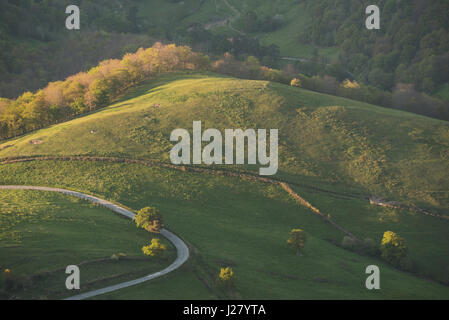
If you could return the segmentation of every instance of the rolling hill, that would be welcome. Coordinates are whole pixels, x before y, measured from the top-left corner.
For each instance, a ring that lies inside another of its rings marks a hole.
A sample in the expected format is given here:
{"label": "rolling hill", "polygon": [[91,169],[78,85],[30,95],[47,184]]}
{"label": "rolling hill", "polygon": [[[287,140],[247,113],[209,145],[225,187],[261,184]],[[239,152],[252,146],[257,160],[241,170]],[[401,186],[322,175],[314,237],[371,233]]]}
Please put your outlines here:
{"label": "rolling hill", "polygon": [[[150,203],[160,209],[170,229],[182,236],[193,250],[189,263],[174,273],[150,283],[109,294],[108,298],[243,298],[251,299],[346,298],[356,299],[449,298],[448,275],[449,220],[445,219],[448,207],[449,129],[447,122],[265,81],[242,80],[209,73],[184,72],[168,75],[142,84],[128,92],[115,103],[100,111],[5,141],[0,146],[0,158],[7,158],[0,166],[0,184],[20,184],[62,187],[93,193],[138,209]],[[285,181],[300,195],[334,222],[359,238],[380,242],[383,232],[391,229],[405,237],[410,251],[410,272],[399,271],[376,257],[358,254],[342,247],[343,232],[291,198],[279,184],[262,182],[237,174],[244,170],[250,175],[256,173],[258,166],[215,166],[212,171],[197,169],[175,170],[169,166],[170,132],[177,128],[191,129],[193,120],[201,120],[204,128],[279,128],[279,171],[275,178]],[[287,233],[296,226],[306,230],[308,240],[304,255],[298,258],[286,245]],[[372,206],[367,199],[373,195],[424,208],[444,218],[423,215],[420,211]],[[215,277],[221,266],[232,266],[236,273],[236,289],[230,293],[215,287]],[[365,267],[371,264],[379,265],[382,273],[382,290],[371,292],[364,287]],[[140,160],[142,162],[120,161],[116,159]]]}

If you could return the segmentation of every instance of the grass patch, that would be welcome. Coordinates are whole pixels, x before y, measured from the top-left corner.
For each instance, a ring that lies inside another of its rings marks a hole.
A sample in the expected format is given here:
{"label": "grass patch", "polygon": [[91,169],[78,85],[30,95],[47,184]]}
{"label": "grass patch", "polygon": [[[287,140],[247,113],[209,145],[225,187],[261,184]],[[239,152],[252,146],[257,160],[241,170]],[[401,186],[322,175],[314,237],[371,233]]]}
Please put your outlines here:
{"label": "grass patch", "polygon": [[[7,291],[7,295],[16,299],[53,299],[66,297],[132,279],[160,270],[169,265],[175,259],[175,250],[169,242],[162,239],[169,249],[161,260],[144,257],[140,249],[149,242],[150,236],[147,232],[137,229],[131,220],[122,217],[104,208],[99,207],[80,199],[50,192],[23,190],[0,190],[0,270],[10,269],[20,280],[24,287],[23,290]],[[68,291],[65,287],[65,266],[80,264],[81,291]],[[112,255],[117,255],[122,254],[121,259],[110,259]]]}
{"label": "grass patch", "polygon": [[[436,283],[397,270],[378,259],[355,254],[337,246],[343,235],[306,209],[298,206],[278,187],[226,177],[188,173],[138,165],[83,162],[54,162],[50,161],[13,164],[0,166],[1,184],[17,183],[69,187],[95,193],[107,199],[113,199],[135,209],[150,203],[160,209],[168,228],[184,238],[196,254],[186,266],[172,274],[156,281],[119,291],[100,298],[134,298],[138,299],[191,298],[298,299],[302,298],[333,299],[410,299],[449,298],[449,288]],[[236,288],[231,297],[225,295],[214,286],[214,279],[222,266],[231,266],[236,274]],[[287,246],[288,231],[298,226],[307,232],[308,240],[303,257],[298,257]],[[365,268],[371,264],[379,265],[382,273],[382,291],[370,292],[364,288]],[[348,215],[345,220],[341,218],[348,209],[342,205],[332,209],[337,221],[348,227],[353,216]],[[368,235],[362,228],[355,230],[360,236],[371,236],[377,239],[388,225],[383,225]],[[323,195],[314,203],[321,209],[327,209],[332,200]],[[405,226],[409,231],[413,230],[413,222]]]}

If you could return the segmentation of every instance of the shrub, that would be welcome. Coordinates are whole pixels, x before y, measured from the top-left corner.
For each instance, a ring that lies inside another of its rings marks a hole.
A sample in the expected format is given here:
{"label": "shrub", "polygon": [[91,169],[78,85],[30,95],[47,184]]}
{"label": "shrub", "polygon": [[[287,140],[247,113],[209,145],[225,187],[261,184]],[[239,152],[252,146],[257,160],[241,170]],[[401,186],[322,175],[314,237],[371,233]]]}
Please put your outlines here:
{"label": "shrub", "polygon": [[296,87],[302,87],[302,84],[300,79],[296,78],[295,78],[291,80],[290,85]]}
{"label": "shrub", "polygon": [[231,267],[225,267],[225,268],[221,268],[217,281],[220,286],[227,287],[232,287],[234,284],[234,273]]}
{"label": "shrub", "polygon": [[166,246],[165,245],[161,243],[160,239],[155,238],[151,240],[151,244],[147,246],[143,246],[142,249],[142,251],[145,255],[155,257],[161,256],[165,251],[166,250]]}
{"label": "shrub", "polygon": [[[390,263],[398,267],[401,267],[401,262],[407,257],[408,249],[403,238],[391,231],[386,231],[383,236],[380,247],[381,257]],[[402,262],[403,265],[406,262]]]}

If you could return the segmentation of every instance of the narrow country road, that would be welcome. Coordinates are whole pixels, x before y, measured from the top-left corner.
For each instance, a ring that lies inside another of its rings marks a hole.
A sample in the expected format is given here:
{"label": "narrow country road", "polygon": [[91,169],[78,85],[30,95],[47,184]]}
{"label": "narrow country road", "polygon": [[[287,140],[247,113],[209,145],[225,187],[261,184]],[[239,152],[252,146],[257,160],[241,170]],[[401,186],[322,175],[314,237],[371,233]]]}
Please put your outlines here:
{"label": "narrow country road", "polygon": [[[189,259],[189,250],[186,244],[178,236],[165,229],[163,229],[159,232],[165,237],[176,247],[177,253],[177,257],[173,263],[166,268],[158,272],[133,280],[100,289],[87,292],[64,299],[66,300],[81,300],[93,297],[142,283],[162,276],[177,269]],[[47,187],[33,186],[1,185],[0,189],[32,190],[57,192],[80,198],[98,204],[124,216],[133,220],[135,214],[128,210],[110,202],[93,196],[78,192],[64,189]]]}

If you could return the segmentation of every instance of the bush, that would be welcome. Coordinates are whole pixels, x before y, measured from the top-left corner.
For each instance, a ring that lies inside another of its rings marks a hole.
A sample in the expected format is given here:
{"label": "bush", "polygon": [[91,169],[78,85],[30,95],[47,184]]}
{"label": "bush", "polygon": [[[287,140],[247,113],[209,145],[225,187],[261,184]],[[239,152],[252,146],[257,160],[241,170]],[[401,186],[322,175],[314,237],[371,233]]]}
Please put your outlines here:
{"label": "bush", "polygon": [[145,255],[155,257],[161,256],[165,251],[166,250],[166,246],[165,245],[161,243],[160,239],[155,238],[151,240],[151,244],[147,246],[143,246],[142,249],[142,251]]}
{"label": "bush", "polygon": [[300,87],[302,86],[301,81],[300,79],[296,78],[295,78],[291,80],[290,85],[296,87]]}
{"label": "bush", "polygon": [[233,268],[227,267],[223,268],[221,268],[217,281],[220,286],[227,287],[232,287],[234,284],[234,273],[232,269]]}
{"label": "bush", "polygon": [[399,267],[407,263],[403,260],[407,257],[408,249],[403,238],[391,231],[386,231],[383,236],[380,247],[381,257],[393,265]]}

